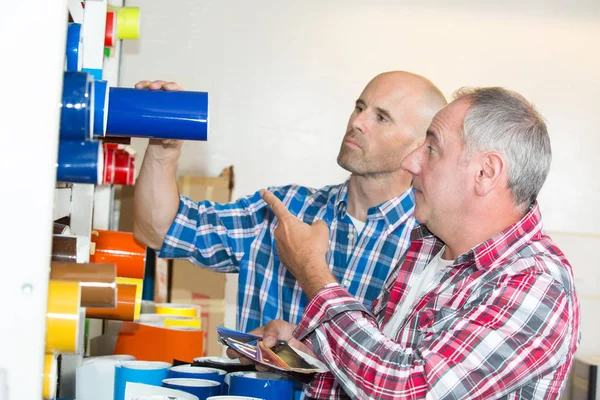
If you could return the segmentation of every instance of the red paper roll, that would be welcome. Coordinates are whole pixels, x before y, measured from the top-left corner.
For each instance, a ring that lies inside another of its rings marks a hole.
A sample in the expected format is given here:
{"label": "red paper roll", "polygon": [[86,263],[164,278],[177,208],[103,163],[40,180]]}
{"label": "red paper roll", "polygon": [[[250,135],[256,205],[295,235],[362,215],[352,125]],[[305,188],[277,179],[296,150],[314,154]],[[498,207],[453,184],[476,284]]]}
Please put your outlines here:
{"label": "red paper roll", "polygon": [[114,181],[115,184],[128,184],[128,176],[130,172],[130,154],[123,150],[117,150],[115,153]]}
{"label": "red paper roll", "polygon": [[135,157],[131,156],[126,150],[105,146],[104,151],[104,157],[105,161],[104,166],[104,176],[103,183],[107,184],[134,185],[135,167],[134,163]]}
{"label": "red paper roll", "polygon": [[114,150],[106,145],[104,145],[104,173],[103,184],[112,184],[114,181],[114,175],[115,155]]}
{"label": "red paper roll", "polygon": [[134,185],[135,181],[135,157],[131,157],[129,161],[130,161],[129,171],[130,173],[128,177],[128,185]]}
{"label": "red paper roll", "polygon": [[106,15],[105,35],[104,46],[107,47],[114,47],[116,43],[117,38],[116,31],[116,13],[112,11],[108,11]]}

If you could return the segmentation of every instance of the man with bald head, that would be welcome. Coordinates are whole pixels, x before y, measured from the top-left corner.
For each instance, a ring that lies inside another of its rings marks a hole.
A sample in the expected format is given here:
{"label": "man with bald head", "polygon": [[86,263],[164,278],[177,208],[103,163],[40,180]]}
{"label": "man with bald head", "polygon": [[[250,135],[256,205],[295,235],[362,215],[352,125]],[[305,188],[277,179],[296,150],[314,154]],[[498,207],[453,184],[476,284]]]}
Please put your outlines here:
{"label": "man with bald head", "polygon": [[[433,117],[446,103],[443,95],[431,82],[419,75],[401,71],[382,73],[371,80],[356,101],[339,151],[338,164],[351,173],[344,183],[318,189],[293,185],[271,188],[276,197],[282,201],[297,218],[309,224],[316,220],[323,220],[329,227],[331,249],[326,260],[329,272],[368,309],[391,271],[409,245],[409,235],[416,223],[414,217],[414,194],[411,187],[411,175],[401,168],[402,159],[424,141],[427,127]],[[307,303],[307,298],[291,273],[281,263],[275,249],[275,217],[257,192],[228,204],[218,204],[207,201],[198,203],[178,194],[176,183],[176,168],[181,142],[150,140],[135,188],[134,233],[138,240],[159,251],[159,257],[187,259],[197,265],[220,272],[239,273],[237,329],[248,332],[276,318],[297,324]],[[182,88],[173,83],[143,81],[137,84],[138,88],[177,90]]]}

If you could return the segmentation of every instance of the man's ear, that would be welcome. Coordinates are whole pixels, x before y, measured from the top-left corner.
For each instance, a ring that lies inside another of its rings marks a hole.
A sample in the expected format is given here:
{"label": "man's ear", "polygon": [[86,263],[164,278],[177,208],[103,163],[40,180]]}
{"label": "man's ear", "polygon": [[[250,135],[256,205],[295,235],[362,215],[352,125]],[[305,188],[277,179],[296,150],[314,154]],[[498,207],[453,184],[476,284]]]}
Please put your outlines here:
{"label": "man's ear", "polygon": [[480,154],[478,158],[478,167],[477,174],[475,178],[475,190],[478,196],[485,196],[497,187],[501,183],[505,170],[505,164],[501,155],[496,152],[488,152]]}

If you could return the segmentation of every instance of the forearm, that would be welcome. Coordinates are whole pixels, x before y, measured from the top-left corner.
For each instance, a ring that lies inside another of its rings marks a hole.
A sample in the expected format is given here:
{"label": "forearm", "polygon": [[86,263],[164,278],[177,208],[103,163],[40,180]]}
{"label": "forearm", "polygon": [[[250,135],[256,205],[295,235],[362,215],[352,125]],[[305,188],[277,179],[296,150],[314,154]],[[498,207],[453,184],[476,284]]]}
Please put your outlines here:
{"label": "forearm", "polygon": [[154,249],[160,249],[165,237],[177,214],[179,203],[179,195],[176,180],[177,161],[179,154],[179,146],[173,146],[151,143],[147,148],[135,187],[134,198],[134,206],[133,231],[136,239]]}
{"label": "forearm", "polygon": [[325,260],[320,260],[313,263],[311,267],[299,270],[295,272],[296,278],[299,284],[302,288],[305,294],[309,300],[315,296],[320,289],[331,283],[337,283],[336,279],[331,272]]}

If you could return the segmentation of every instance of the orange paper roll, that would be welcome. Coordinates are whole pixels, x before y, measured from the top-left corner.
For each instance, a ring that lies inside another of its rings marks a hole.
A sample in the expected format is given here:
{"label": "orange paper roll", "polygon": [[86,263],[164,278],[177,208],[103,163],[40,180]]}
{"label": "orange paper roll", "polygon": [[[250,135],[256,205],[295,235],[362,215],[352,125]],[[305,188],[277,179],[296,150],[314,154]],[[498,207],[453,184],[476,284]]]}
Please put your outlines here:
{"label": "orange paper roll", "polygon": [[58,352],[61,353],[76,353],[80,350],[79,341],[81,330],[79,314],[81,299],[81,290],[79,282],[59,281],[53,281],[49,281],[46,321],[46,353]]}
{"label": "orange paper roll", "polygon": [[114,308],[117,302],[116,275],[116,268],[115,264],[83,264],[61,263],[53,262],[51,266],[50,279],[56,280],[75,281],[79,282],[82,288],[81,299],[81,307],[109,307]]}
{"label": "orange paper roll", "polygon": [[118,338],[117,339],[114,354],[129,354],[134,356],[139,360],[151,360],[169,362],[173,362],[174,359],[183,360],[192,360],[200,354],[203,354],[203,331],[198,329],[188,328],[166,328],[129,322],[125,322],[121,326]]}
{"label": "orange paper roll", "polygon": [[138,279],[121,277],[117,277],[116,280],[117,284],[121,284],[136,285],[136,295],[134,309],[134,321],[139,319],[141,313],[141,309],[143,289],[143,279]]}
{"label": "orange paper roll", "polygon": [[59,235],[53,235],[52,248],[52,261],[56,261],[66,263],[76,263],[77,259],[77,239],[75,236]]}
{"label": "orange paper roll", "polygon": [[132,233],[101,230],[93,230],[91,236],[92,245],[93,244],[89,262],[100,263],[116,264],[117,268],[117,276],[130,278],[143,279],[145,266],[146,248],[135,240]]}
{"label": "orange paper roll", "polygon": [[198,309],[199,307],[194,305],[188,304],[162,303],[160,303],[155,305],[155,309],[157,314],[161,314],[168,315],[188,317],[194,318],[198,318],[200,313]]}
{"label": "orange paper roll", "polygon": [[43,399],[52,399],[55,397],[58,378],[57,356],[53,354],[46,353],[44,361],[43,384]]}
{"label": "orange paper roll", "polygon": [[114,308],[86,308],[86,317],[90,318],[107,319],[126,321],[133,321],[135,317],[136,307],[136,298],[137,286],[135,285],[123,284],[117,283],[117,306]]}

